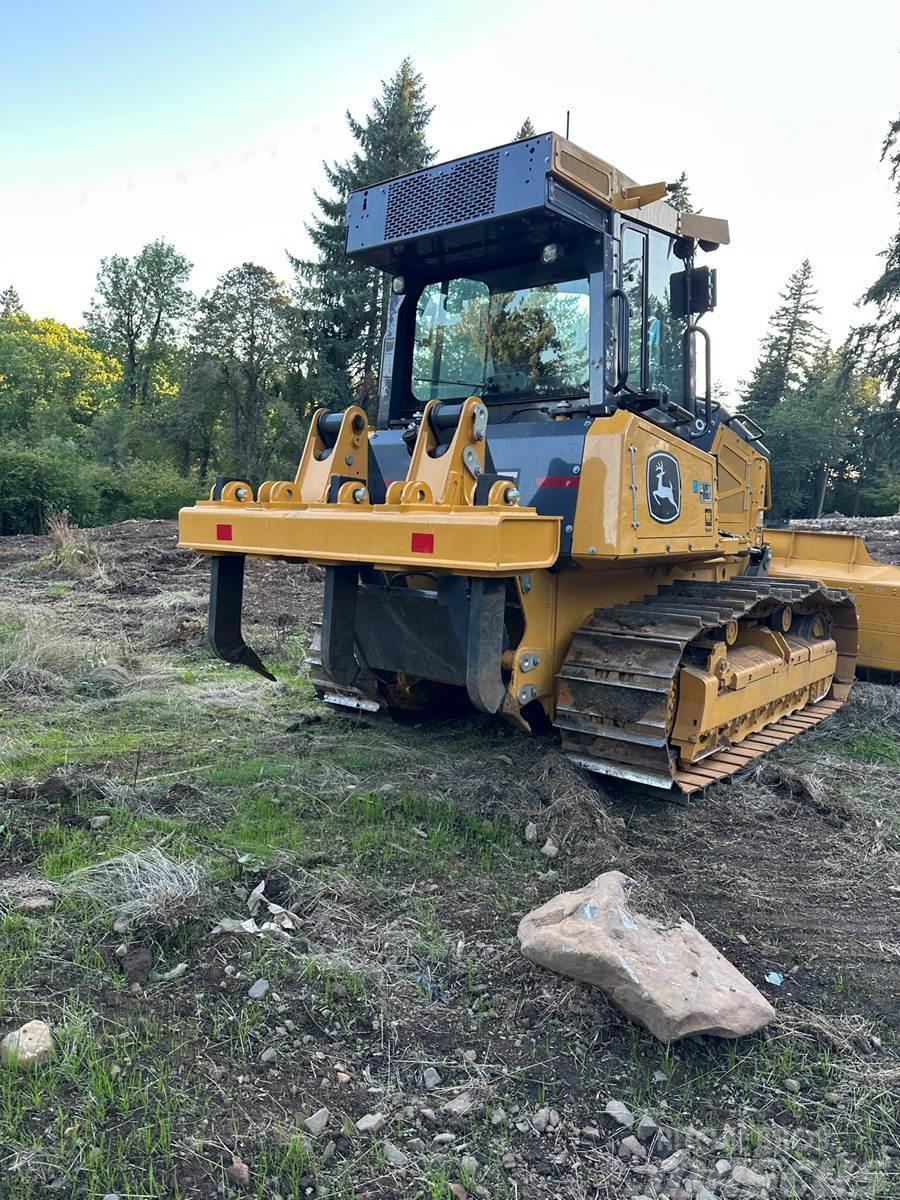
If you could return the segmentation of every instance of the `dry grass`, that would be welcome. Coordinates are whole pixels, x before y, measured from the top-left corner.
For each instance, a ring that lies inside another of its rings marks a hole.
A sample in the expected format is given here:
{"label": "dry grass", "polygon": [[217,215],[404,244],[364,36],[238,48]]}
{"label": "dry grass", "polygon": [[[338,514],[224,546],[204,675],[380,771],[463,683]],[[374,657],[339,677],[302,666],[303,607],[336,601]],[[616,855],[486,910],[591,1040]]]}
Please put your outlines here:
{"label": "dry grass", "polygon": [[201,864],[195,860],[175,861],[157,847],[137,852],[129,851],[100,863],[71,872],[59,882],[60,894],[91,902],[119,923],[135,926],[151,924],[171,928],[196,915],[207,895],[207,875]]}
{"label": "dry grass", "polygon": [[71,678],[84,667],[90,650],[86,645],[73,638],[54,635],[31,620],[13,617],[3,624],[0,639],[0,693],[29,696],[64,692]]}
{"label": "dry grass", "polygon": [[51,512],[47,520],[47,533],[51,543],[51,550],[31,565],[30,572],[37,574],[47,574],[80,579],[89,579],[101,587],[109,582],[95,543],[87,532],[72,523],[68,512],[63,510],[58,512]]}

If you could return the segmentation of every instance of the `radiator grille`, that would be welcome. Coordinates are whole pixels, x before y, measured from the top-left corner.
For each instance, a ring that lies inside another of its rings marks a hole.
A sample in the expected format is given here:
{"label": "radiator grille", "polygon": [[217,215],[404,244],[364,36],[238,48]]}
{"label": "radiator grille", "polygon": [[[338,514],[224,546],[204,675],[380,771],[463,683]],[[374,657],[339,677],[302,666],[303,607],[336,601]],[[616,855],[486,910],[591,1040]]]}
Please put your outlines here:
{"label": "radiator grille", "polygon": [[463,222],[491,214],[495,205],[499,158],[499,152],[491,152],[454,164],[450,167],[401,179],[389,186],[384,237],[388,241],[409,236],[430,229]]}

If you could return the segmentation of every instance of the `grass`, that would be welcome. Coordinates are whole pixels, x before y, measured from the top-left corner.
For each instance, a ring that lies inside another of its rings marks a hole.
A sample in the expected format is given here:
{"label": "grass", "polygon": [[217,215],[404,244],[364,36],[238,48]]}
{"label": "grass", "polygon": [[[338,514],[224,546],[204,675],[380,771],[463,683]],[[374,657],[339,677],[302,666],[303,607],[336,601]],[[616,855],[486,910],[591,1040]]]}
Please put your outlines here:
{"label": "grass", "polygon": [[841,748],[851,758],[861,762],[900,765],[900,738],[887,734],[872,732],[859,732],[841,739]]}
{"label": "grass", "polygon": [[[58,1050],[51,1064],[29,1076],[0,1068],[0,1192],[5,1200],[34,1200],[39,1194],[191,1199],[233,1186],[226,1170],[236,1155],[251,1169],[246,1194],[264,1200],[301,1196],[313,1183],[319,1196],[345,1200],[378,1185],[418,1200],[451,1200],[454,1183],[495,1197],[616,1194],[623,1167],[605,1145],[574,1148],[578,1171],[510,1179],[501,1162],[509,1150],[547,1159],[555,1142],[519,1134],[514,1122],[544,1103],[556,1106],[571,1129],[596,1120],[611,1095],[683,1132],[692,1124],[723,1140],[722,1153],[751,1161],[755,1152],[783,1160],[786,1198],[796,1162],[817,1162],[818,1146],[850,1156],[848,1195],[889,1200],[883,1146],[896,1143],[897,1050],[892,1031],[881,1028],[886,1054],[865,1056],[852,1041],[865,1024],[776,1025],[768,1037],[662,1046],[618,1017],[597,994],[524,965],[513,942],[517,916],[560,888],[612,863],[619,853],[603,801],[546,749],[483,724],[416,728],[333,716],[305,725],[313,710],[299,639],[275,640],[279,688],[235,672],[201,653],[137,648],[124,667],[143,683],[112,696],[86,695],[78,686],[93,665],[124,662],[117,649],[98,644],[48,651],[40,620],[11,611],[0,625],[0,672],[27,640],[27,669],[49,672],[47,687],[0,691],[0,778],[39,781],[61,768],[75,791],[65,802],[0,801],[0,861],[57,882],[63,892],[51,913],[8,912],[0,920],[0,1009],[7,1027],[37,1016],[52,1022]],[[115,864],[150,860],[155,847],[176,867],[202,863],[205,899],[171,923],[158,910],[126,935],[111,928],[115,915],[143,886],[143,873],[128,878]],[[465,1086],[490,1101],[447,1152],[431,1152],[432,1125],[404,1112],[428,1062],[437,1065],[444,1080],[432,1105]],[[895,725],[867,718],[821,740],[851,774],[870,764],[889,775],[900,759]],[[281,940],[209,933],[218,918],[248,916],[247,896],[264,879],[267,898],[297,913],[302,927]],[[339,1139],[337,1130],[376,1108],[390,1116],[386,1135],[402,1148],[413,1134],[430,1144],[392,1183],[381,1140]],[[541,879],[549,866],[521,836],[526,817],[561,833],[560,879]],[[153,967],[138,992],[124,979],[117,954],[121,942],[150,951]],[[197,594],[181,589],[146,606],[153,620],[197,611]],[[333,1113],[332,1136],[313,1141],[297,1128],[297,1119],[324,1104]],[[855,968],[850,964],[830,990],[846,1005]],[[489,1110],[500,1101],[513,1118],[509,1128],[490,1125]],[[271,984],[262,1001],[249,1002],[247,991],[257,977]],[[657,821],[675,833],[685,813],[663,810]],[[480,1159],[477,1181],[459,1162],[470,1151]],[[88,888],[66,887],[66,878],[87,868]],[[87,824],[97,811],[112,818],[100,831]],[[169,983],[160,977],[182,962],[187,972]],[[348,1066],[350,1085],[336,1083],[337,1064]],[[685,861],[712,888],[716,876]],[[791,1077],[803,1083],[797,1095],[784,1091]]]}

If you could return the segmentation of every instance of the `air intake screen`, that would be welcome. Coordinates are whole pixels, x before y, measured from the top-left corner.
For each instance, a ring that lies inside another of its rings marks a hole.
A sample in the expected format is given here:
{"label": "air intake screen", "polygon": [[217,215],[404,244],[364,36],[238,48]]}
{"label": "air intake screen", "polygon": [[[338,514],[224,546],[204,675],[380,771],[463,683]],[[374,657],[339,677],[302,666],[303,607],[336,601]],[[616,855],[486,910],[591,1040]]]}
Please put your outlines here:
{"label": "air intake screen", "polygon": [[389,186],[384,238],[388,241],[488,215],[494,212],[500,152],[492,152],[457,163],[433,173],[422,173],[398,180]]}

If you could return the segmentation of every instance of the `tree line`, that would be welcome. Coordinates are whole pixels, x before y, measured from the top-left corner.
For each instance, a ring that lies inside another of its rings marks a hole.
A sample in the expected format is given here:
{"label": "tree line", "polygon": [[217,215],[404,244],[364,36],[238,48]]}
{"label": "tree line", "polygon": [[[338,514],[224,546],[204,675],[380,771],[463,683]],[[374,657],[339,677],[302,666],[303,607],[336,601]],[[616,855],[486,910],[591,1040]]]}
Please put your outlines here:
{"label": "tree line", "polygon": [[[292,475],[312,410],[361,403],[374,415],[380,348],[389,294],[387,278],[344,257],[344,210],[348,193],[379,180],[427,167],[436,157],[428,136],[432,112],[424,80],[408,58],[382,86],[363,119],[346,114],[355,149],[344,162],[323,163],[325,186],[314,194],[310,257],[289,254],[284,278],[261,263],[242,263],[225,272],[203,297],[191,292],[191,262],[174,246],[160,238],[132,257],[112,255],[99,263],[94,293],[81,329],[27,315],[12,285],[0,294],[0,533],[38,530],[50,509],[66,507],[81,524],[135,517],[168,516],[200,494],[217,472],[258,480]],[[821,332],[811,265],[806,261],[792,274],[773,313],[753,373],[740,387],[738,408],[766,428],[775,481],[776,517],[814,515],[830,507],[853,513],[895,512],[900,498],[900,230],[884,252],[883,271],[863,298],[874,315],[834,349]],[[900,198],[900,118],[891,126],[882,151]],[[690,208],[688,180],[682,173],[670,198],[680,209]],[[534,125],[526,118],[515,137],[534,137]]]}

